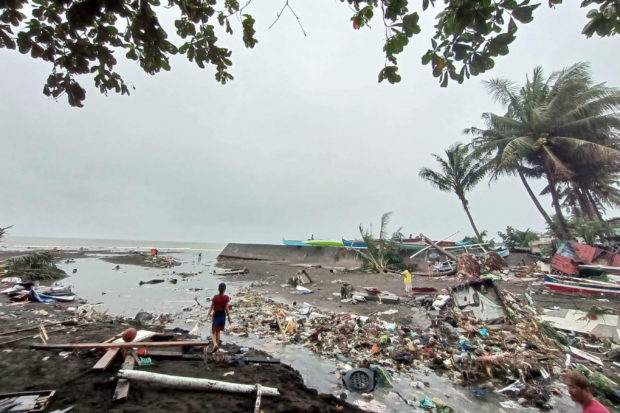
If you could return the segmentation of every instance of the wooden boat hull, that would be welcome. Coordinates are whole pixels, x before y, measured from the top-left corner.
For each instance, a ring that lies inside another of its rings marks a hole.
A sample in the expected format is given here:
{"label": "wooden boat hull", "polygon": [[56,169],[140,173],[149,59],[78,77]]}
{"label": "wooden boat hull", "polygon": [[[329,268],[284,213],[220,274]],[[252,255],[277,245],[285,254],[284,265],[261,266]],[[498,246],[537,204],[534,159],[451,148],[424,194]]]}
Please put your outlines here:
{"label": "wooden boat hull", "polygon": [[620,295],[620,285],[611,283],[595,282],[569,277],[559,277],[551,275],[546,275],[544,281],[546,287],[554,291],[565,293],[596,294],[607,294]]}

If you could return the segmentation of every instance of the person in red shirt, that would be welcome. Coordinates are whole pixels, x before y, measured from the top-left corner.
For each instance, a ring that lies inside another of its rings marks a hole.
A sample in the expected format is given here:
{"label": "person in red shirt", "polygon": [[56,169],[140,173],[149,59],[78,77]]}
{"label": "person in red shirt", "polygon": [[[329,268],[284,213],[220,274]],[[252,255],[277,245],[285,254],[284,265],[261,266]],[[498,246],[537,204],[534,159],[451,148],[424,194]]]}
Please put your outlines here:
{"label": "person in red shirt", "polygon": [[586,376],[580,372],[573,370],[566,372],[564,381],[568,388],[571,399],[581,405],[583,409],[583,413],[610,413],[610,411],[598,401],[592,397],[593,396],[590,384]]}
{"label": "person in red shirt", "polygon": [[213,346],[212,353],[216,353],[221,342],[220,337],[220,333],[224,330],[227,318],[229,323],[232,322],[229,311],[229,307],[230,297],[224,294],[226,287],[226,283],[220,283],[218,287],[219,294],[214,295],[211,301],[211,305],[209,309],[208,314],[213,316],[212,331],[212,338]]}

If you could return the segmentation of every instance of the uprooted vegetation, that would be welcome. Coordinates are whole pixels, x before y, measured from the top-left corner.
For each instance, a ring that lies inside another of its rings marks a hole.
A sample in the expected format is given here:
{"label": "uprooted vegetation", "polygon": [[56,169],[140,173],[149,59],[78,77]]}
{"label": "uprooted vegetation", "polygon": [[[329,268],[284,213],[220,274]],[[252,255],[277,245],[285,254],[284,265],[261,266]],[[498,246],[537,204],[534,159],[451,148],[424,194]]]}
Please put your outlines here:
{"label": "uprooted vegetation", "polygon": [[67,275],[64,271],[58,268],[55,264],[56,260],[52,253],[48,252],[35,252],[31,254],[14,257],[7,260],[2,264],[2,269],[5,271],[4,276],[9,277],[19,277],[24,281],[49,281],[58,280],[66,277]]}
{"label": "uprooted vegetation", "polygon": [[367,272],[376,272],[381,273],[401,268],[403,259],[400,250],[399,243],[402,238],[400,231],[395,232],[388,240],[387,233],[387,226],[392,212],[382,214],[379,238],[375,239],[370,231],[364,228],[360,225],[359,230],[364,242],[366,245],[366,251],[362,251],[358,249],[354,249],[362,258],[363,262],[361,270]]}

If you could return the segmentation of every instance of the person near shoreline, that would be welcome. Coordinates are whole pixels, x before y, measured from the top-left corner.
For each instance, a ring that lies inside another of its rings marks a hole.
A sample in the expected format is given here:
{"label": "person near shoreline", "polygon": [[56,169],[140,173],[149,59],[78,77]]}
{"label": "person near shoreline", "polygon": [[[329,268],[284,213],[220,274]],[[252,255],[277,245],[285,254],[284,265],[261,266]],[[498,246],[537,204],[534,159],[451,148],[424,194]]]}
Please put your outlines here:
{"label": "person near shoreline", "polygon": [[212,336],[213,346],[212,353],[216,353],[221,342],[220,338],[220,334],[225,328],[227,318],[230,324],[232,321],[230,316],[229,307],[230,297],[224,294],[226,287],[226,283],[220,283],[218,287],[219,294],[214,295],[211,301],[211,305],[209,309],[208,314],[213,316],[212,330],[211,334]]}
{"label": "person near shoreline", "polygon": [[569,394],[572,400],[582,405],[583,413],[611,413],[608,409],[593,397],[593,396],[590,384],[586,376],[580,372],[575,370],[571,370],[566,373],[564,382],[567,385]]}

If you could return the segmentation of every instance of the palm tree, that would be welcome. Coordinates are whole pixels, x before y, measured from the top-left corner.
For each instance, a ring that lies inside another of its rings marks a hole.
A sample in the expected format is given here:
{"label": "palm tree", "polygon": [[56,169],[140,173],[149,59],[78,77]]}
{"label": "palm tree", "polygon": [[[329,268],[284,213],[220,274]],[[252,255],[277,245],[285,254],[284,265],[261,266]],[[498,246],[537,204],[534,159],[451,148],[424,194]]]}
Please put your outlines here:
{"label": "palm tree", "polygon": [[486,160],[480,158],[471,150],[470,146],[457,143],[445,150],[446,160],[435,154],[433,155],[441,167],[441,172],[437,172],[429,168],[424,167],[420,169],[419,176],[430,183],[441,191],[454,192],[461,202],[477,238],[480,239],[480,234],[471,215],[469,208],[469,203],[464,194],[469,191],[484,178],[487,170],[485,166]]}
{"label": "palm tree", "polygon": [[399,243],[402,237],[399,229],[388,238],[387,228],[392,212],[387,212],[382,215],[379,236],[376,240],[370,230],[364,229],[360,224],[359,230],[366,246],[366,252],[359,249],[354,249],[362,258],[364,263],[361,269],[371,272],[383,273],[390,269],[396,269],[402,264],[402,257],[400,253]]}
{"label": "palm tree", "polygon": [[469,131],[479,132],[477,146],[480,153],[495,153],[495,169],[499,171],[517,171],[524,167],[538,168],[546,179],[559,225],[556,231],[561,238],[570,238],[570,230],[563,214],[557,184],[564,182],[575,182],[578,176],[575,164],[582,163],[616,165],[620,157],[618,133],[620,122],[618,111],[620,107],[620,90],[592,82],[588,63],[579,63],[552,74],[547,80],[540,67],[535,68],[531,78],[526,78],[526,84],[520,88],[507,79],[495,79],[485,82],[488,90],[495,100],[507,109],[504,115],[488,113],[482,115],[488,129],[480,131],[473,128]]}
{"label": "palm tree", "polygon": [[8,229],[12,228],[12,226],[7,226],[9,227],[3,227],[5,228],[0,227],[0,240],[1,242]]}

